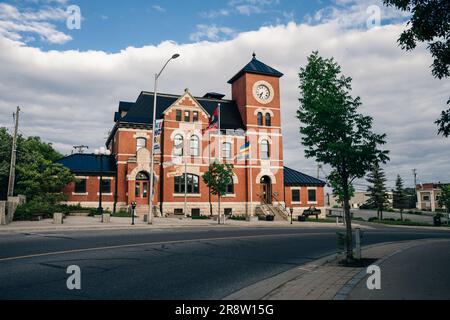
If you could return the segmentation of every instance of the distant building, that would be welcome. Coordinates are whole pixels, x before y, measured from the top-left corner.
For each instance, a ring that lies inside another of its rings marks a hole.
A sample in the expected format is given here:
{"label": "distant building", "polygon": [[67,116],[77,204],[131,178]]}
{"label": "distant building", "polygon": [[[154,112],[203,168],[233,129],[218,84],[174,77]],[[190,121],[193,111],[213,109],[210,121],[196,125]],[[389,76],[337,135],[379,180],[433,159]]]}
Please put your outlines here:
{"label": "distant building", "polygon": [[[350,200],[350,207],[353,209],[357,209],[364,204],[368,203],[367,202],[370,198],[370,193],[366,192],[355,192],[353,197]],[[342,206],[342,204],[338,202],[337,198],[333,197],[329,194],[329,206],[331,207]],[[388,198],[389,207],[391,207],[392,209],[393,203],[393,192],[387,192]]]}
{"label": "distant building", "polygon": [[417,198],[417,209],[421,210],[434,212],[437,210],[442,210],[443,208],[439,206],[438,202],[442,187],[450,184],[436,183],[438,184],[432,183],[425,183],[416,186]]}

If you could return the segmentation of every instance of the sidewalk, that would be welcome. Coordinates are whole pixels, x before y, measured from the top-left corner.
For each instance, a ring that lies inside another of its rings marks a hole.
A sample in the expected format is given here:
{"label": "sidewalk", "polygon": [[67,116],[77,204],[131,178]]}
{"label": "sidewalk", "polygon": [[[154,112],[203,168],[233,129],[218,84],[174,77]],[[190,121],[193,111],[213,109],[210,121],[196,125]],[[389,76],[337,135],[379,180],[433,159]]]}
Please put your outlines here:
{"label": "sidewalk", "polygon": [[[343,256],[335,254],[288,271],[271,278],[264,280],[225,297],[224,300],[344,300],[352,290],[366,275],[366,268],[358,267],[342,267],[337,262],[343,258]],[[362,258],[378,260],[372,264],[378,265],[390,257],[412,247],[417,246],[425,242],[440,241],[438,240],[418,240],[414,241],[387,243],[365,247],[362,252]]]}
{"label": "sidewalk", "polygon": [[[122,229],[129,230],[138,229],[142,230],[147,229],[164,229],[202,227],[206,228],[217,227],[217,221],[209,220],[195,220],[188,218],[155,218],[152,225],[147,224],[140,219],[135,218],[135,225],[131,226],[131,218],[127,218],[111,217],[111,223],[101,223],[100,218],[70,216],[65,218],[63,225],[54,225],[52,219],[48,219],[40,221],[17,221],[5,226],[0,226],[0,233],[39,232],[87,230],[118,230]],[[296,222],[292,225],[287,221],[268,222],[264,221],[258,221],[252,222],[242,221],[228,220],[220,227],[235,227],[268,228],[279,227],[330,228],[344,228],[342,225],[338,226],[334,223],[306,222]],[[360,226],[361,228],[372,229],[369,227],[365,227]]]}

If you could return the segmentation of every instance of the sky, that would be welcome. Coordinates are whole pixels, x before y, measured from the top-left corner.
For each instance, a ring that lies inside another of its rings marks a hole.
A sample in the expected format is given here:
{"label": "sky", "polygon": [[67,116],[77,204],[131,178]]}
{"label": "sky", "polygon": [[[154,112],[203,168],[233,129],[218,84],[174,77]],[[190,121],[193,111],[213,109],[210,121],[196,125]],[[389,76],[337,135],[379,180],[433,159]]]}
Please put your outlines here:
{"label": "sky", "polygon": [[[353,78],[353,95],[361,97],[363,104],[359,112],[374,117],[374,131],[387,134],[387,147],[391,152],[391,160],[385,167],[389,185],[393,185],[396,175],[400,174],[409,186],[413,185],[412,169],[417,168],[419,182],[450,182],[450,140],[439,136],[434,122],[444,108],[450,92],[449,80],[437,80],[432,77],[430,67],[432,59],[424,44],[412,52],[402,51],[397,44],[398,37],[405,28],[408,14],[383,6],[380,0],[235,0],[147,1],[139,0],[117,1],[89,0],[80,1],[58,0],[0,0],[0,125],[11,129],[13,124],[12,114],[18,104],[22,109],[20,132],[26,136],[39,135],[64,154],[70,154],[73,145],[85,144],[94,149],[102,145],[113,124],[113,116],[120,101],[134,101],[142,90],[153,91],[153,75],[174,52],[182,55],[165,70],[160,82],[161,92],[180,94],[187,88],[197,97],[212,91],[225,93],[230,98],[230,87],[226,82],[249,61],[254,51],[257,58],[285,74],[281,81],[285,165],[315,176],[317,163],[312,159],[306,159],[300,142],[299,123],[295,116],[298,107],[299,87],[298,73],[311,52],[317,50],[323,57],[334,57],[341,66],[344,74]],[[366,187],[363,181],[356,184],[358,190]],[[330,172],[326,166],[320,176]]]}

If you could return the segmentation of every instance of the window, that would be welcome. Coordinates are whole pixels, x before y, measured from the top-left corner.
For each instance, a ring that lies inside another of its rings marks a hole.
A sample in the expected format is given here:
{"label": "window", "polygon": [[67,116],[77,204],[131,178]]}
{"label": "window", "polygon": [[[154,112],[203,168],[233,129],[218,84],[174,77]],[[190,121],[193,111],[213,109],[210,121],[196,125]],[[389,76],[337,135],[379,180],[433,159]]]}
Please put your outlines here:
{"label": "window", "polygon": [[186,122],[190,122],[190,111],[185,111],[184,114],[184,121]]}
{"label": "window", "polygon": [[137,151],[143,148],[146,148],[146,144],[147,140],[144,138],[137,138],[136,143],[136,149]]}
{"label": "window", "polygon": [[267,140],[263,140],[260,145],[260,158],[264,160],[270,159],[269,158],[270,154],[269,151],[269,142]]}
{"label": "window", "polygon": [[78,194],[86,193],[86,179],[77,179],[77,181],[75,183],[75,193],[80,193]]}
{"label": "window", "polygon": [[423,201],[430,201],[430,196],[428,195],[423,195]]}
{"label": "window", "polygon": [[265,125],[267,126],[271,126],[271,116],[268,112],[265,116]]}
{"label": "window", "polygon": [[174,152],[173,152],[175,156],[183,156],[184,140],[182,135],[178,134],[174,137]]}
{"label": "window", "polygon": [[193,111],[193,122],[198,122],[199,118],[199,115],[198,111]]}
{"label": "window", "polygon": [[317,201],[316,194],[316,190],[314,189],[309,189],[308,192],[308,202],[315,202]]}
{"label": "window", "polygon": [[263,126],[263,116],[261,112],[258,112],[257,117],[257,125],[259,126]]}
{"label": "window", "polygon": [[292,202],[300,202],[300,190],[296,189],[297,190],[292,190]]}
{"label": "window", "polygon": [[102,193],[111,193],[111,180],[107,179],[102,179],[102,183],[101,187]]}
{"label": "window", "polygon": [[135,187],[135,197],[140,197],[140,183],[138,182],[136,182]]}
{"label": "window", "polygon": [[225,208],[224,211],[224,215],[227,216],[231,216],[232,214],[232,208]]}
{"label": "window", "polygon": [[226,142],[222,144],[222,157],[225,159],[231,159],[232,155],[232,147],[231,143]]}
{"label": "window", "polygon": [[233,182],[227,185],[226,194],[234,194],[234,184]]}
{"label": "window", "polygon": [[[185,186],[187,186],[187,190],[186,193],[191,194],[198,194],[199,192],[199,177],[195,175],[189,174],[185,174],[181,176],[179,176],[174,178],[174,192],[180,194],[185,193]],[[187,180],[185,182],[185,178],[186,176]]]}
{"label": "window", "polygon": [[178,209],[174,209],[174,215],[184,215],[184,213],[183,209],[179,208]]}
{"label": "window", "polygon": [[181,121],[182,119],[182,111],[180,110],[176,110],[176,121]]}
{"label": "window", "polygon": [[200,153],[199,148],[199,139],[197,136],[193,135],[190,140],[190,155],[193,156],[199,156]]}

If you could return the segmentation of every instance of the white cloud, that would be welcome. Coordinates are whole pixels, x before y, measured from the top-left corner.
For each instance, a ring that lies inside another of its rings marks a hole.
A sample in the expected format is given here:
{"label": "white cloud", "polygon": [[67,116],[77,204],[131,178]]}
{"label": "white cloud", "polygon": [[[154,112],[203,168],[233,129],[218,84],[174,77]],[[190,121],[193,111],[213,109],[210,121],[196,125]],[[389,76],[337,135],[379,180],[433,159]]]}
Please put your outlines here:
{"label": "white cloud", "polygon": [[160,12],[164,13],[165,11],[166,13],[166,9],[158,5],[153,5],[152,8],[157,11]]}
{"label": "white cloud", "polygon": [[279,0],[233,0],[229,1],[229,6],[230,6],[240,14],[249,16],[253,14],[258,14],[262,13],[266,11],[266,8],[279,4]]}
{"label": "white cloud", "polygon": [[212,10],[205,12],[200,12],[199,15],[203,18],[209,18],[207,19],[216,18],[222,16],[228,16],[230,15],[230,11],[226,9],[220,9],[216,10]]}
{"label": "white cloud", "polygon": [[[98,51],[44,51],[0,37],[0,125],[11,126],[11,112],[19,104],[24,112],[21,122],[23,133],[41,136],[64,152],[70,152],[72,144],[88,144],[92,149],[102,145],[108,130],[113,126],[113,116],[120,100],[134,101],[141,90],[154,90],[151,76],[169,56],[176,52],[182,55],[166,69],[160,81],[160,92],[181,93],[187,86],[194,95],[200,96],[209,91],[222,92],[230,95],[230,87],[226,82],[251,59],[251,53],[255,51],[259,59],[284,73],[281,84],[285,164],[310,174],[316,173],[313,159],[305,159],[298,132],[299,124],[295,117],[298,101],[298,71],[313,50],[319,50],[322,56],[336,58],[345,74],[353,77],[354,95],[360,95],[364,104],[360,111],[374,117],[375,131],[388,133],[387,148],[391,150],[391,161],[386,168],[391,184],[399,172],[410,185],[412,178],[411,168],[418,168],[419,181],[450,181],[449,159],[450,155],[449,140],[437,136],[434,121],[445,106],[450,88],[450,82],[433,79],[429,67],[433,61],[424,46],[408,54],[397,47],[397,38],[404,28],[402,24],[385,25],[376,29],[350,28],[335,21],[313,25],[290,23],[286,25],[263,27],[258,30],[236,34],[232,40],[183,44],[164,42],[158,45],[139,48],[129,47],[115,54]],[[197,39],[216,39],[224,33],[232,33],[219,27],[206,26]]]}
{"label": "white cloud", "polygon": [[235,34],[235,30],[227,27],[219,27],[214,24],[210,25],[200,24],[196,26],[197,32],[190,34],[190,40],[196,42],[204,40],[217,41],[227,39]]}
{"label": "white cloud", "polygon": [[[4,3],[0,3],[0,34],[9,39],[18,41],[27,42],[36,39],[31,35],[36,35],[40,37],[40,39],[53,44],[63,44],[73,39],[70,36],[58,30],[53,22],[59,22],[64,21],[67,17],[66,11],[60,8],[46,7],[36,11],[29,10],[22,10],[14,6]],[[59,3],[64,3],[64,1],[56,1]]]}

